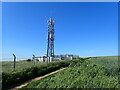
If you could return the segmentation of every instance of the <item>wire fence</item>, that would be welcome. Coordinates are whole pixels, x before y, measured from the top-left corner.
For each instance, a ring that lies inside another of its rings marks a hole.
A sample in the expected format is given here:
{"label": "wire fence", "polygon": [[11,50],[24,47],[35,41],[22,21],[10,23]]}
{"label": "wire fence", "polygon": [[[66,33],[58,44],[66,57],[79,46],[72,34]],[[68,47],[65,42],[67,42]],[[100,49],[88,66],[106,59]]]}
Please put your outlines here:
{"label": "wire fence", "polygon": [[40,61],[36,62],[32,57],[15,57],[17,58],[13,57],[9,57],[11,58],[2,58],[2,65],[1,63],[2,68],[2,72],[8,72],[19,71],[25,68],[31,67],[35,65],[36,67],[36,65],[39,66],[45,64],[42,62],[38,62]]}
{"label": "wire fence", "polygon": [[[18,61],[21,60],[25,60],[32,59],[32,57],[16,57],[17,62]],[[9,57],[11,58],[1,58],[0,62],[1,61],[14,61],[14,57]]]}

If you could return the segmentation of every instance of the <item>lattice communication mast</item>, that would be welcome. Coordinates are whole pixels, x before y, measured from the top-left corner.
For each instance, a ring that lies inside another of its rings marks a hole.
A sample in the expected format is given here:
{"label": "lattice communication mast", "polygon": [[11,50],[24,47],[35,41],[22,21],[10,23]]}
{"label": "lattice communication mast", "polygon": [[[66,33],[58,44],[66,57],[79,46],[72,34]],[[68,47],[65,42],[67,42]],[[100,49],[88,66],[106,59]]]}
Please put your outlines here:
{"label": "lattice communication mast", "polygon": [[49,21],[48,19],[48,38],[46,39],[48,39],[47,52],[47,62],[53,61],[52,60],[54,56],[54,22],[51,17]]}

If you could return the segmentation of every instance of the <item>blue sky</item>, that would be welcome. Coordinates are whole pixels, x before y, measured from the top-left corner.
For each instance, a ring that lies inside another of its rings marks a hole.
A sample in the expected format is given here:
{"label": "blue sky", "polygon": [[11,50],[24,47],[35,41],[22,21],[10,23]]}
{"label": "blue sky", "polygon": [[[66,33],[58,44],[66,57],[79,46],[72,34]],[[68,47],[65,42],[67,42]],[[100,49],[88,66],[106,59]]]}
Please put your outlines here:
{"label": "blue sky", "polygon": [[83,57],[90,56],[106,56],[117,55],[118,53],[118,9],[117,2],[104,2],[98,3],[93,2],[65,3],[57,3],[59,2],[54,3],[50,2],[51,3],[35,2],[20,2],[12,3],[6,2],[8,3],[3,3],[2,12],[3,17],[2,18],[2,48],[3,58],[11,58],[12,56],[12,52],[16,54],[18,58],[31,58],[33,53],[37,56],[44,55],[46,54],[47,40],[47,21],[51,16],[55,21],[55,54],[75,54],[79,55]]}

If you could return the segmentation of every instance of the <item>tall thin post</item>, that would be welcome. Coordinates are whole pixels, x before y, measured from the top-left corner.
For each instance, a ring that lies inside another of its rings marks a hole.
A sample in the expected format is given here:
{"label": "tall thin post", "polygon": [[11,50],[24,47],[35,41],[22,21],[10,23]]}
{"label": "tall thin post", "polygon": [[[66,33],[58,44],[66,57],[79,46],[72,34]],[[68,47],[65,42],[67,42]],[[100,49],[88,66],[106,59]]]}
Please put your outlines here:
{"label": "tall thin post", "polygon": [[15,71],[16,59],[15,53],[14,55],[13,53],[14,61],[14,68],[13,66],[14,70]]}
{"label": "tall thin post", "polygon": [[35,55],[33,55],[33,61],[35,66],[35,61],[36,63],[35,59]]}

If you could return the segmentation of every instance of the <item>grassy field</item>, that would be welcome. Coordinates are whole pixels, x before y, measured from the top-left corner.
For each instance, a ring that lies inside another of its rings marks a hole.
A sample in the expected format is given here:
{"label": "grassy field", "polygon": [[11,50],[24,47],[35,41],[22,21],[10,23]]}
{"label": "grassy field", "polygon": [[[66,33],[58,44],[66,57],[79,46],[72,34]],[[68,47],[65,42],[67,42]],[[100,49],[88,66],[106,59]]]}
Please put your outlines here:
{"label": "grassy field", "polygon": [[[28,68],[34,66],[34,62],[33,61],[29,62],[25,61],[17,61],[16,64],[16,69],[14,70],[19,71],[20,71],[26,68]],[[9,73],[13,72],[14,69],[13,68],[14,62],[12,61],[3,61],[2,64],[2,72],[6,72]],[[40,66],[45,64],[47,63],[40,62],[36,62],[35,66]]]}
{"label": "grassy field", "polygon": [[[19,67],[15,70],[17,71],[12,71],[12,69],[9,69],[7,71],[3,71],[2,74],[2,88],[6,90],[11,89],[9,88],[13,88],[10,86],[16,86],[14,85],[19,84],[26,81],[37,77],[42,76],[49,73],[59,69],[63,67],[68,67],[71,61],[75,61],[73,60],[65,60],[63,61],[58,61],[47,63],[40,63],[40,62],[35,65],[34,66],[33,62],[18,62]],[[7,66],[5,65],[6,66],[2,68],[6,68],[7,70]],[[30,63],[32,63],[31,65],[30,67]],[[11,62],[6,62],[9,63]],[[1,84],[1,79],[0,82]]]}
{"label": "grassy field", "polygon": [[111,57],[107,56],[109,57],[97,57],[91,58],[87,60],[82,60],[74,62],[73,62],[70,64],[68,69],[62,71],[55,74],[42,79],[34,82],[32,82],[25,87],[23,88],[117,88],[119,87],[118,76],[118,72],[119,68],[118,63],[118,57]]}
{"label": "grassy field", "polygon": [[28,80],[37,76],[43,75],[49,72],[51,72],[65,66],[69,66],[68,69],[64,70],[53,75],[47,77],[43,79],[31,83],[25,87],[23,88],[118,88],[119,84],[118,83],[118,73],[120,69],[119,65],[118,64],[118,57],[116,56],[107,56],[103,57],[88,57],[83,59],[83,58],[76,60],[67,60],[55,62],[52,62],[48,64],[44,63],[38,62],[34,66],[34,62],[21,61],[17,61],[16,64],[16,71],[13,71],[13,62],[9,61],[10,62],[2,62],[3,82],[4,87],[10,86],[15,84],[16,82],[19,83],[24,82],[22,81]]}
{"label": "grassy field", "polygon": [[106,68],[108,72],[112,75],[116,75],[118,72],[120,65],[119,67],[118,61],[118,57],[116,56],[102,56],[104,57],[99,57],[91,58],[90,61],[94,62],[101,65],[105,67],[105,70]]}

